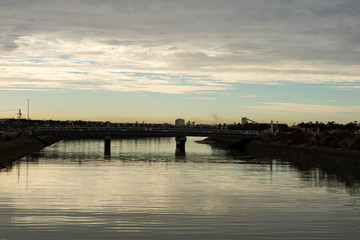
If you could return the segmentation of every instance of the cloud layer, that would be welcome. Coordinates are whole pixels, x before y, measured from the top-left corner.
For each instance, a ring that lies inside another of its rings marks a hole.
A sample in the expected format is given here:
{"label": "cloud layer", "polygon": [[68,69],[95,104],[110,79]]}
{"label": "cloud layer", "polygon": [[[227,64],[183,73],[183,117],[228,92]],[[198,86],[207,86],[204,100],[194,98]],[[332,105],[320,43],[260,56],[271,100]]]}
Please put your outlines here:
{"label": "cloud layer", "polygon": [[360,2],[356,0],[327,0],[309,1],[275,0],[221,1],[209,0],[181,1],[143,0],[131,1],[59,0],[55,1],[27,0],[0,0],[0,89],[75,89],[121,91],[144,91],[177,94],[192,92],[215,92],[230,89],[233,83],[246,82],[254,82],[264,84],[277,84],[283,82],[320,83],[329,83],[339,85],[338,89],[346,90],[342,85],[352,84],[353,90],[358,88],[360,81],[360,19],[358,15],[360,11]]}

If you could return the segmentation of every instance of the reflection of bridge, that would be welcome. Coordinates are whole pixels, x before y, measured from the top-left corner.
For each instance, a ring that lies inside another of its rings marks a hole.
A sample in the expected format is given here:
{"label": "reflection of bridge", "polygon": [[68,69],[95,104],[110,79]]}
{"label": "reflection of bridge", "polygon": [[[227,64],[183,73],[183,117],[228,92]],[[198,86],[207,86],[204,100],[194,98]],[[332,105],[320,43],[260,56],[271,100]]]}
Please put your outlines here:
{"label": "reflection of bridge", "polygon": [[110,146],[111,138],[141,137],[175,137],[178,149],[185,149],[186,136],[190,136],[205,137],[230,139],[235,142],[254,138],[258,135],[258,131],[236,130],[201,128],[168,128],[134,127],[63,127],[46,127],[44,128],[33,128],[31,132],[32,136],[57,136],[63,139],[101,138],[105,139],[105,154],[110,156]]}

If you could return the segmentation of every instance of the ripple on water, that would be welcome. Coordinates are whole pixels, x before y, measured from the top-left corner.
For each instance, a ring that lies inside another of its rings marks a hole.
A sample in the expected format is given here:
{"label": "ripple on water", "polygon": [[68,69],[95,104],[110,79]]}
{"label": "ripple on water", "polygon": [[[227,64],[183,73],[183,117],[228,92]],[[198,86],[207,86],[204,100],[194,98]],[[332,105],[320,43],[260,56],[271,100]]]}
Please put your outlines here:
{"label": "ripple on water", "polygon": [[317,169],[301,169],[280,159],[257,159],[245,153],[213,148],[207,145],[194,143],[195,138],[188,138],[185,154],[176,153],[174,140],[169,138],[162,139],[136,139],[113,140],[112,156],[108,159],[103,156],[103,142],[95,140],[73,141],[64,141],[47,148],[16,164],[10,169],[0,171],[0,239],[115,239],[119,238],[190,239],[354,239],[358,236],[360,219],[359,197],[357,185],[348,186],[324,171]]}

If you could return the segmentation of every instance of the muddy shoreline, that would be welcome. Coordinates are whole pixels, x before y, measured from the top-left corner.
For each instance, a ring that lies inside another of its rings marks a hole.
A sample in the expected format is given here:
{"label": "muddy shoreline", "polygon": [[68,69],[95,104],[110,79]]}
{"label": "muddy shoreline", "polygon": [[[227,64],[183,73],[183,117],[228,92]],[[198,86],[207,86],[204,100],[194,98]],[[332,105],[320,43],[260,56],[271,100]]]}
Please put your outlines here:
{"label": "muddy shoreline", "polygon": [[53,137],[46,136],[40,137],[32,137],[24,134],[15,139],[7,141],[0,141],[0,169],[8,166],[12,164],[13,162],[42,149],[55,143],[61,140],[61,139]]}

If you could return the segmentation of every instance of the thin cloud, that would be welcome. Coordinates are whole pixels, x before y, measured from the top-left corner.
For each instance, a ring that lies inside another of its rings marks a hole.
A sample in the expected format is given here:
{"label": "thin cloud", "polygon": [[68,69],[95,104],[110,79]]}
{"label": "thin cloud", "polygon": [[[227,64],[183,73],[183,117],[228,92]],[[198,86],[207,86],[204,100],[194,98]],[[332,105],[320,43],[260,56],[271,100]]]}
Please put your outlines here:
{"label": "thin cloud", "polygon": [[360,90],[360,86],[332,86],[329,88],[332,88],[338,90],[351,91],[355,91]]}
{"label": "thin cloud", "polygon": [[0,85],[0,90],[11,91],[29,91],[40,92],[38,91],[42,92],[46,92],[51,90],[48,89],[34,88],[2,88]]}
{"label": "thin cloud", "polygon": [[195,97],[193,98],[184,98],[184,99],[199,100],[216,100],[216,98],[202,97]]}
{"label": "thin cloud", "polygon": [[269,103],[264,103],[264,105],[253,106],[249,106],[246,108],[256,109],[266,111],[273,111],[292,112],[315,113],[329,114],[334,113],[343,113],[360,112],[360,106],[345,106],[327,105],[305,104],[290,103],[272,102],[267,102]]}
{"label": "thin cloud", "polygon": [[264,96],[250,95],[240,95],[236,97],[241,98],[267,98],[270,96]]}

